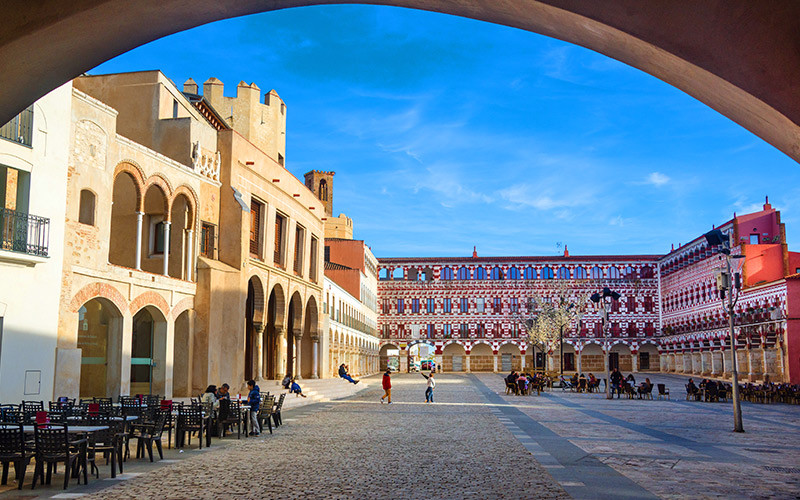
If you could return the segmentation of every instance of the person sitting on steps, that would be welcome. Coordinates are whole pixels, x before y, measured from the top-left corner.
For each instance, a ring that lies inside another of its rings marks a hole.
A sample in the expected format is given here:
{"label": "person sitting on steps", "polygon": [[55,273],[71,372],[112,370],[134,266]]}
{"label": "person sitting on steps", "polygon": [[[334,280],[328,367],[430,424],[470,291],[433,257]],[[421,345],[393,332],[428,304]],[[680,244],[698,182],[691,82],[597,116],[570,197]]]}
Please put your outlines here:
{"label": "person sitting on steps", "polygon": [[297,397],[301,396],[305,398],[306,397],[308,397],[306,395],[302,393],[302,390],[294,377],[290,381],[290,387],[289,392],[291,393],[295,393]]}

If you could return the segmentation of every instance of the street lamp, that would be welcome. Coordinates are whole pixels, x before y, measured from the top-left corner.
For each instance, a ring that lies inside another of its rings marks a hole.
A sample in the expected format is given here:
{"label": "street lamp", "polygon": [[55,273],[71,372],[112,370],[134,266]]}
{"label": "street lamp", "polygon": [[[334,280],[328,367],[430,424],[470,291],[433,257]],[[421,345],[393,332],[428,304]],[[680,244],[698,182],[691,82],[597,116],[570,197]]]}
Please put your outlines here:
{"label": "street lamp", "polygon": [[728,301],[727,305],[729,321],[729,332],[731,347],[733,390],[734,432],[744,432],[743,428],[739,394],[738,376],[736,350],[736,337],[734,331],[734,323],[733,318],[735,302],[733,297],[734,285],[738,293],[741,286],[739,274],[735,275],[734,284],[731,280],[732,275],[731,260],[745,258],[741,255],[731,255],[730,242],[727,236],[719,229],[715,229],[703,235],[710,247],[719,247],[718,252],[725,255],[726,269],[719,272],[717,276],[717,285],[724,307],[725,292],[728,291]]}
{"label": "street lamp", "polygon": [[605,387],[607,400],[612,398],[610,391],[610,375],[609,371],[610,360],[610,356],[608,344],[608,316],[611,306],[611,300],[617,300],[621,297],[619,293],[611,291],[608,287],[603,288],[602,293],[594,293],[590,298],[594,303],[599,304],[602,300],[604,342],[605,354],[605,362],[606,382]]}

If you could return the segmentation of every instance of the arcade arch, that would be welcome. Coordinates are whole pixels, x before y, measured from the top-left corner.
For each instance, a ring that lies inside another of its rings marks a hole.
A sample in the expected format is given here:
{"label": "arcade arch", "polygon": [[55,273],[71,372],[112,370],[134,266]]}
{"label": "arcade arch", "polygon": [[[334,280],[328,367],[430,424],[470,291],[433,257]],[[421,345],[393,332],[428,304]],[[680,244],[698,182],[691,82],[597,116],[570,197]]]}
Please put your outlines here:
{"label": "arcade arch", "polygon": [[166,395],[166,379],[167,361],[166,357],[167,335],[167,320],[156,306],[148,305],[139,310],[133,317],[133,325],[131,345],[130,394],[151,394]]}
{"label": "arcade arch", "polygon": [[120,381],[123,337],[123,319],[121,311],[108,299],[97,297],[88,301],[78,309],[77,347],[81,350],[81,357],[79,397],[112,397],[120,395]]}
{"label": "arcade arch", "polygon": [[263,377],[267,379],[275,379],[279,378],[280,363],[278,356],[279,350],[279,342],[282,336],[284,327],[285,307],[285,295],[282,287],[276,284],[271,290],[267,306],[266,313],[267,318],[265,332],[263,352],[263,360],[264,368]]}
{"label": "arcade arch", "polygon": [[442,367],[445,372],[457,372],[466,371],[466,362],[465,360],[466,352],[462,344],[454,342],[445,346],[442,352]]}

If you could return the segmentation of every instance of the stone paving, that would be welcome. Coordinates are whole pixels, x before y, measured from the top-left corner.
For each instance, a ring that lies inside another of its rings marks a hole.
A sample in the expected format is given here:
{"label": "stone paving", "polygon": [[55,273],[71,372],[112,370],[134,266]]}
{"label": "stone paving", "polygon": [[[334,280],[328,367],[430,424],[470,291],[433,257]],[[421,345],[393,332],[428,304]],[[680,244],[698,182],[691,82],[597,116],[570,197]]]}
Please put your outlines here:
{"label": "stone paving", "polygon": [[745,434],[732,433],[731,403],[685,402],[682,377],[648,373],[652,383],[665,382],[672,392],[671,401],[615,399],[607,402],[602,394],[576,394],[555,389],[540,396],[506,396],[501,374],[438,374],[435,404],[424,404],[424,379],[417,374],[394,375],[393,405],[380,405],[378,398],[382,391],[371,389],[350,399],[309,405],[284,414],[285,424],[271,436],[225,441],[199,453],[194,446],[185,453],[170,452],[161,465],[133,460],[126,467],[126,480],[90,480],[89,486],[70,487],[65,496],[59,488],[29,490],[31,470],[24,491],[5,491],[1,497],[120,498],[454,498],[670,498],[800,498],[800,406],[743,404]]}
{"label": "stone paving", "polygon": [[800,405],[742,403],[744,434],[733,433],[732,404],[685,401],[684,377],[662,374],[638,375],[637,383],[649,376],[652,383],[665,383],[671,392],[672,400],[606,400],[604,394],[575,394],[557,389],[540,396],[505,396],[502,378],[494,374],[481,374],[476,377],[522,412],[586,452],[662,498],[800,498]]}
{"label": "stone paving", "polygon": [[326,403],[298,418],[286,414],[283,425],[274,434],[199,453],[189,459],[157,469],[84,498],[394,498],[450,498],[454,499],[515,498],[563,499],[570,497],[549,474],[497,420],[472,382],[464,375],[442,375],[437,379],[436,404],[424,404],[425,380],[419,375],[394,376],[393,405],[380,405],[378,397],[383,392],[374,389],[349,400]]}

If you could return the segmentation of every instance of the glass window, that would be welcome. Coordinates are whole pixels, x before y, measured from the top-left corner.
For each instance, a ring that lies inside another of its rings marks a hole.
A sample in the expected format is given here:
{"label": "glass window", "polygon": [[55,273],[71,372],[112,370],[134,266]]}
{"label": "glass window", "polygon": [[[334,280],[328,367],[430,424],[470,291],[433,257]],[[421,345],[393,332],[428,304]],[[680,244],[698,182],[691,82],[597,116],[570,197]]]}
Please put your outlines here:
{"label": "glass window", "polygon": [[445,338],[450,338],[451,336],[451,326],[450,324],[447,324],[443,325],[443,333]]}
{"label": "glass window", "polygon": [[638,273],[635,267],[631,266],[627,266],[625,270],[625,278],[630,279],[635,279],[638,277]]}
{"label": "glass window", "polygon": [[79,221],[80,223],[93,226],[95,221],[95,201],[96,197],[94,193],[89,190],[85,189],[80,191]]}
{"label": "glass window", "polygon": [[554,275],[553,271],[551,268],[546,266],[541,271],[541,278],[544,279],[553,279]]}
{"label": "glass window", "polygon": [[415,299],[417,298],[413,299],[412,300],[412,313],[419,313],[420,309],[419,299]]}
{"label": "glass window", "polygon": [[469,305],[468,300],[467,298],[462,298],[460,302],[460,312],[465,313],[467,313],[469,309]]}
{"label": "glass window", "polygon": [[469,334],[469,328],[468,324],[464,323],[463,322],[460,326],[459,331],[460,335],[462,338],[466,338]]}
{"label": "glass window", "polygon": [[475,271],[475,279],[478,280],[482,280],[486,279],[486,272],[484,268],[482,267],[478,267]]}
{"label": "glass window", "polygon": [[519,305],[518,298],[514,297],[515,298],[511,298],[511,312],[516,314],[519,310]]}
{"label": "glass window", "polygon": [[206,222],[202,222],[201,227],[200,250],[200,255],[210,258],[214,258],[216,242],[216,226]]}
{"label": "glass window", "polygon": [[491,279],[496,280],[503,280],[504,278],[504,274],[501,268],[499,267],[494,267],[491,272]]}
{"label": "glass window", "polygon": [[451,300],[450,298],[447,298],[443,299],[443,312],[446,313],[450,313],[451,311]]}
{"label": "glass window", "polygon": [[261,230],[263,209],[264,205],[255,199],[252,198],[250,208],[250,230],[249,249],[250,255],[256,258],[260,258],[261,242]]}
{"label": "glass window", "polygon": [[586,279],[587,277],[587,273],[585,268],[580,266],[575,269],[574,274],[574,278],[577,279]]}
{"label": "glass window", "polygon": [[620,277],[620,272],[618,268],[614,266],[611,266],[608,270],[608,275],[609,279],[619,279]]}
{"label": "glass window", "polygon": [[[286,228],[286,217],[280,214],[276,214],[275,226],[274,249],[274,263],[282,267],[284,263],[284,242],[286,238],[284,235]],[[329,247],[326,247],[326,252],[329,252]]]}
{"label": "glass window", "polygon": [[435,301],[432,297],[427,300],[427,312],[430,313],[434,313],[435,311]]}
{"label": "glass window", "polygon": [[653,268],[650,266],[643,266],[641,270],[641,278],[646,279],[652,279],[653,277]]}
{"label": "glass window", "polygon": [[484,306],[485,300],[482,298],[478,298],[476,301],[476,312],[480,313],[484,312]]}
{"label": "glass window", "polygon": [[502,299],[498,297],[495,297],[493,303],[493,312],[496,313],[501,313],[502,311]]}
{"label": "glass window", "polygon": [[605,276],[604,275],[603,269],[598,266],[596,266],[592,268],[591,273],[591,278],[594,279],[601,279]]}
{"label": "glass window", "polygon": [[570,270],[565,266],[561,266],[558,270],[558,279],[570,279],[571,275]]}
{"label": "glass window", "polygon": [[458,280],[466,280],[470,279],[471,274],[469,269],[465,266],[463,266],[458,270],[458,274],[457,276]]}
{"label": "glass window", "polygon": [[532,280],[537,278],[537,273],[534,267],[530,266],[528,266],[525,270],[524,274],[524,278],[527,280]]}
{"label": "glass window", "polygon": [[397,299],[397,311],[399,314],[403,314],[404,312],[404,299],[400,298],[401,299]]}
{"label": "glass window", "polygon": [[511,267],[508,271],[508,279],[515,280],[520,279],[520,273],[518,268],[516,267]]}
{"label": "glass window", "polygon": [[441,269],[440,278],[442,280],[452,280],[453,278],[453,272],[452,268],[446,267]]}

